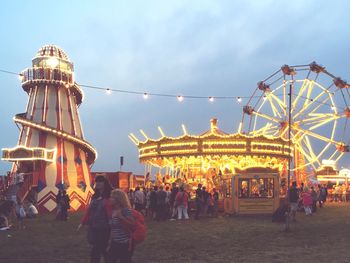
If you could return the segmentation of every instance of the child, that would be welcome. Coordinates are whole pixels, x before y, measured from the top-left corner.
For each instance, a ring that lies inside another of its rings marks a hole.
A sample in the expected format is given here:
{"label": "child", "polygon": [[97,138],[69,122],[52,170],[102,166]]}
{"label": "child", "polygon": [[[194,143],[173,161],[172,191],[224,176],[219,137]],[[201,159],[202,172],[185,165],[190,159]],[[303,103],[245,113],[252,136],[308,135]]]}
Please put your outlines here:
{"label": "child", "polygon": [[208,214],[211,214],[209,215],[214,216],[214,199],[212,194],[210,193],[209,193],[207,202],[208,204]]}
{"label": "child", "polygon": [[312,203],[312,198],[311,194],[308,189],[308,187],[304,187],[304,191],[302,192],[302,196],[304,208],[306,215],[312,215],[312,211],[311,208],[313,201]]}
{"label": "child", "polygon": [[18,222],[18,228],[20,229],[24,229],[25,227],[23,221],[26,216],[26,213],[24,209],[22,201],[18,198],[17,197],[17,201],[15,210]]}
{"label": "child", "polygon": [[8,219],[9,217],[13,211],[14,207],[14,203],[11,201],[4,201],[0,206],[0,230],[7,230],[11,228],[11,226]]}

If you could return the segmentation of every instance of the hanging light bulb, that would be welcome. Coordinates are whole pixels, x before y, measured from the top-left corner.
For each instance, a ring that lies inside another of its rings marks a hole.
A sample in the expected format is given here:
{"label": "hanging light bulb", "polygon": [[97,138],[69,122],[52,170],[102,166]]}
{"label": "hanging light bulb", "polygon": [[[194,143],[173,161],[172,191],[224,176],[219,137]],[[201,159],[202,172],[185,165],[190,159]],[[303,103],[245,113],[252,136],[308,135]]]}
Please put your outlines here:
{"label": "hanging light bulb", "polygon": [[263,97],[263,101],[266,101],[267,98],[265,94]]}
{"label": "hanging light bulb", "polygon": [[109,95],[113,94],[112,93],[112,92],[108,87],[106,90],[106,94]]}
{"label": "hanging light bulb", "polygon": [[334,111],[336,111],[336,107],[334,106],[333,106],[330,108]]}
{"label": "hanging light bulb", "polygon": [[143,96],[144,99],[148,99],[149,95],[148,93],[144,93]]}
{"label": "hanging light bulb", "polygon": [[178,95],[177,98],[178,101],[181,102],[184,100],[184,97],[180,95]]}
{"label": "hanging light bulb", "polygon": [[209,102],[214,102],[214,97],[209,96],[211,97],[209,97]]}
{"label": "hanging light bulb", "polygon": [[237,102],[240,103],[242,102],[242,98],[241,97],[237,97]]}
{"label": "hanging light bulb", "polygon": [[18,76],[20,81],[23,81],[24,78],[23,74],[19,74]]}

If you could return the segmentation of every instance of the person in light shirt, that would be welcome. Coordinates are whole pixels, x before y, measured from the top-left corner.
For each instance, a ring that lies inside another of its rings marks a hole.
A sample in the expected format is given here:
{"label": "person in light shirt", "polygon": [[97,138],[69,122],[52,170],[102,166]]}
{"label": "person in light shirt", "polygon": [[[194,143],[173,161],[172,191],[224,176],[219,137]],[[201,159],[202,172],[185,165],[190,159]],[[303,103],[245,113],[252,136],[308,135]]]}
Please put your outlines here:
{"label": "person in light shirt", "polygon": [[145,200],[145,196],[143,192],[140,189],[140,187],[136,187],[135,190],[134,196],[134,200],[135,210],[139,211],[141,213],[144,208]]}

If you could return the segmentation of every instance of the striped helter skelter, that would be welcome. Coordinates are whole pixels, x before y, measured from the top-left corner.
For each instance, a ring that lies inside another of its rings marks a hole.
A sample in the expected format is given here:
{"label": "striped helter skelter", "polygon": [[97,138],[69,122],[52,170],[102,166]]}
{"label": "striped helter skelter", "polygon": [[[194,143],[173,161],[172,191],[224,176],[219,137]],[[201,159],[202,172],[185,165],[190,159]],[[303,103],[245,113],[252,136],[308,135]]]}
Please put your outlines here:
{"label": "striped helter skelter", "polygon": [[[28,162],[32,162],[31,169],[38,174],[38,182],[37,187],[39,208],[43,211],[53,211],[56,207],[56,196],[60,188],[65,188],[71,200],[71,208],[77,210],[87,205],[93,192],[91,184],[90,168],[97,156],[94,147],[85,141],[77,107],[82,103],[83,93],[79,86],[75,83],[73,65],[63,50],[53,45],[46,45],[39,50],[33,60],[33,67],[25,70],[21,74],[23,89],[28,93],[29,97],[25,113],[17,114],[13,120],[22,126],[17,147],[3,150],[3,159],[16,162],[13,166],[13,173],[17,168],[19,164],[25,166]],[[34,149],[34,156],[29,158],[10,153],[18,151],[18,149],[30,151]],[[35,149],[46,152],[45,158],[35,155]]]}

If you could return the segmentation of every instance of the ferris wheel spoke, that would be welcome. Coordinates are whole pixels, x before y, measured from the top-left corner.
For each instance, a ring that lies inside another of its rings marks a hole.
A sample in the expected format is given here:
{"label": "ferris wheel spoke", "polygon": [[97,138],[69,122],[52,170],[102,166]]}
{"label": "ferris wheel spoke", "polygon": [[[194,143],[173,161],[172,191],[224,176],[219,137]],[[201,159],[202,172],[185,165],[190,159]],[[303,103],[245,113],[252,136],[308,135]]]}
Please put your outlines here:
{"label": "ferris wheel spoke", "polygon": [[324,116],[323,115],[322,117],[322,113],[318,113],[318,119],[316,115],[315,119],[310,118],[305,120],[304,125],[314,125],[310,127],[309,126],[309,130],[313,130],[326,124],[332,121],[334,121],[340,118],[340,116],[333,114],[323,114]]}
{"label": "ferris wheel spoke", "polygon": [[[336,149],[331,156],[328,158],[331,160],[333,160],[337,153],[339,153],[338,149],[337,151]],[[341,151],[340,153],[342,153]]]}
{"label": "ferris wheel spoke", "polygon": [[282,117],[280,113],[277,109],[272,100],[270,95],[266,96],[269,102],[275,118],[277,115],[279,118],[283,118]]}
{"label": "ferris wheel spoke", "polygon": [[304,142],[309,152],[313,159],[315,159],[318,164],[321,165],[321,161],[320,163],[319,158],[328,147],[329,146],[329,142],[326,147],[324,147],[323,151],[316,156],[316,154],[314,152],[309,139],[307,135],[304,138]]}
{"label": "ferris wheel spoke", "polygon": [[[266,100],[263,100],[261,104],[255,112],[254,110],[254,113],[259,112],[261,111],[266,102]],[[253,126],[253,130],[256,130],[257,126],[257,119],[258,121],[257,115],[254,115]],[[251,117],[249,125],[249,130],[250,130],[252,119],[252,117]]]}
{"label": "ferris wheel spoke", "polygon": [[[296,123],[298,122],[301,124],[306,124],[307,121],[313,122],[312,121],[316,122],[318,118],[320,121],[320,119],[325,118],[329,116],[338,116],[337,112],[333,103],[332,102],[332,107],[333,113],[328,113],[316,112],[322,105],[322,103],[321,103],[309,112],[304,112],[304,114],[300,115],[298,119],[300,119],[300,121],[295,121]],[[328,100],[324,100],[325,103]],[[311,124],[309,123],[308,123],[309,125]]]}
{"label": "ferris wheel spoke", "polygon": [[274,94],[272,93],[268,94],[272,97],[270,98],[273,99],[278,104],[281,109],[281,114],[285,116],[288,114],[286,114],[286,110],[287,106]]}
{"label": "ferris wheel spoke", "polygon": [[305,90],[309,84],[309,80],[305,79],[303,82],[303,83],[300,89],[298,94],[297,95],[294,99],[292,105],[291,112],[293,113],[296,108],[297,103],[302,96]]}
{"label": "ferris wheel spoke", "polygon": [[309,81],[307,87],[307,92],[305,100],[302,108],[305,108],[309,102],[312,92],[314,85],[315,82],[313,81]]}
{"label": "ferris wheel spoke", "polygon": [[[342,142],[344,139],[344,137],[346,133],[348,124],[348,118],[346,118],[344,128],[343,127],[343,132],[341,140]],[[350,142],[350,141],[348,142],[349,144]]]}
{"label": "ferris wheel spoke", "polygon": [[255,130],[253,134],[256,135],[271,135],[271,133],[276,132],[274,131],[278,130],[278,126],[276,125],[272,125],[271,123],[267,123],[265,126],[257,130]]}
{"label": "ferris wheel spoke", "polygon": [[311,113],[307,115],[311,116],[308,118],[303,118],[302,120],[298,121],[294,121],[294,123],[299,125],[302,124],[309,125],[307,124],[318,122],[324,119],[329,115],[325,113]]}
{"label": "ferris wheel spoke", "polygon": [[344,155],[344,152],[340,152],[339,156],[334,160],[336,164],[338,162],[340,158]]}
{"label": "ferris wheel spoke", "polygon": [[280,124],[281,121],[275,118],[268,115],[264,114],[260,112],[254,111],[253,114],[256,114],[254,115],[259,116],[263,118],[279,124]]}
{"label": "ferris wheel spoke", "polygon": [[308,130],[304,130],[299,128],[295,128],[295,129],[300,131],[305,134],[317,139],[321,140],[325,142],[335,144],[333,145],[337,145],[340,143],[335,141],[334,140],[318,134]]}
{"label": "ferris wheel spoke", "polygon": [[[320,98],[326,94],[329,95],[328,92],[329,91],[322,90],[324,91],[319,94],[313,99],[312,100],[308,98],[309,96],[309,95],[306,97],[304,105],[294,116],[294,118],[296,118],[302,114],[313,105],[318,102],[319,102]],[[318,107],[323,104],[319,103],[319,105],[315,107]],[[328,100],[329,98],[329,97],[325,99]],[[310,100],[310,102],[307,101]]]}
{"label": "ferris wheel spoke", "polygon": [[316,160],[313,159],[312,156],[311,156],[307,153],[306,152],[300,144],[297,143],[295,144],[294,145],[299,152],[308,160],[308,163],[306,163],[297,167],[297,169],[303,168],[304,167],[310,164],[312,164],[313,166],[313,164]]}

